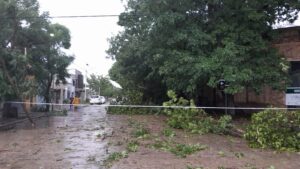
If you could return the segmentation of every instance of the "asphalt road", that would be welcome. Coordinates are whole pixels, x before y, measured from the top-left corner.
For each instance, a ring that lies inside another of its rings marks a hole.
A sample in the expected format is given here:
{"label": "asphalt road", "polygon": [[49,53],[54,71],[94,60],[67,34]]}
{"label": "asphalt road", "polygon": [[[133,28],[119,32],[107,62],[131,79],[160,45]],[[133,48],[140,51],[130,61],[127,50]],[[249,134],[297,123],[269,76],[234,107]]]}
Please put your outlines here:
{"label": "asphalt road", "polygon": [[3,169],[53,169],[65,169],[69,168],[76,169],[94,169],[102,168],[102,162],[107,156],[107,142],[105,138],[107,134],[112,133],[111,129],[107,126],[106,117],[106,112],[104,107],[98,107],[89,106],[80,108],[76,111],[70,111],[66,117],[56,117],[44,118],[37,121],[37,128],[31,128],[29,124],[21,124],[16,129],[0,132],[0,168]]}

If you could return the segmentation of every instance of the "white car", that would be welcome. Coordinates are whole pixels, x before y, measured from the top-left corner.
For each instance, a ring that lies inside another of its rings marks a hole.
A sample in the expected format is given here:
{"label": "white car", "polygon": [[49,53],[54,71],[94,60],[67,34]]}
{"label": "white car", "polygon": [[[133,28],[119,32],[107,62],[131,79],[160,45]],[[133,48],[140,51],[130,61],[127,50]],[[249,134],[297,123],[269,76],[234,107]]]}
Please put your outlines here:
{"label": "white car", "polygon": [[92,95],[90,98],[90,104],[104,104],[106,102],[105,97],[97,95]]}

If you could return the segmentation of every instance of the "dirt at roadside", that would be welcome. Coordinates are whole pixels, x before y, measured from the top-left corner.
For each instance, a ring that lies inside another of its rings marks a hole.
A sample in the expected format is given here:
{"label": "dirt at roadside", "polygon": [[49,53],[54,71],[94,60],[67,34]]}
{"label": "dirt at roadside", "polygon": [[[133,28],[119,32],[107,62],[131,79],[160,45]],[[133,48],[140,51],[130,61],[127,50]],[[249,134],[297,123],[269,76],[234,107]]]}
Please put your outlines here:
{"label": "dirt at roadside", "polygon": [[[196,168],[197,167],[202,167],[206,169],[269,169],[273,168],[278,169],[296,169],[300,168],[300,154],[286,152],[280,153],[269,150],[253,149],[249,148],[245,140],[241,138],[211,134],[203,135],[192,135],[179,130],[174,130],[176,133],[176,137],[171,138],[175,143],[190,144],[196,144],[207,145],[206,149],[197,152],[184,158],[179,157],[167,151],[158,150],[150,146],[158,139],[163,140],[170,139],[165,137],[161,132],[167,127],[165,123],[165,118],[161,116],[143,115],[125,116],[127,115],[108,115],[108,121],[114,132],[113,136],[109,138],[109,147],[108,152],[110,153],[126,150],[126,147],[130,141],[135,140],[139,141],[139,146],[137,152],[128,153],[128,157],[112,163],[112,169],[188,169],[188,166]],[[147,138],[137,139],[133,137],[132,132],[137,129],[131,124],[141,124],[150,131],[151,136]]]}

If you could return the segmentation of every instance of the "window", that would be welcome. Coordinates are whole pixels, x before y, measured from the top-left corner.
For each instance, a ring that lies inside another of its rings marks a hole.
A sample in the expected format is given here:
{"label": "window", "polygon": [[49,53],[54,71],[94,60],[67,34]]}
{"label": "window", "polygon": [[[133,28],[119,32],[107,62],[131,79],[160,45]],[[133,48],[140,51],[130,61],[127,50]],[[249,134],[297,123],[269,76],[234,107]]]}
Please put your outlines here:
{"label": "window", "polygon": [[291,87],[300,87],[300,61],[292,61],[291,64],[290,70],[290,74],[292,82],[290,86]]}

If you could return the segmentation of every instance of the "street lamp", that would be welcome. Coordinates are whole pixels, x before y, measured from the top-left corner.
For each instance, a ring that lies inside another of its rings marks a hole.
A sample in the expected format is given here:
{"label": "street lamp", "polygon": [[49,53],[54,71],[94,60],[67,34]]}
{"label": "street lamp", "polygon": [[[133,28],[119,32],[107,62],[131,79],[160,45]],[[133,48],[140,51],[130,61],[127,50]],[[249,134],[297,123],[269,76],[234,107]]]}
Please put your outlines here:
{"label": "street lamp", "polygon": [[225,104],[226,109],[225,110],[225,114],[228,114],[228,108],[227,110],[228,104],[228,102],[227,93],[224,91],[229,85],[227,81],[223,79],[220,79],[218,82],[218,88],[219,90],[224,92]]}

